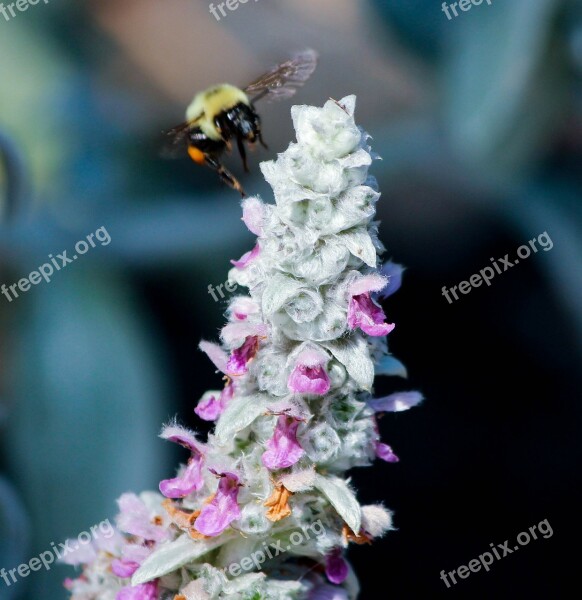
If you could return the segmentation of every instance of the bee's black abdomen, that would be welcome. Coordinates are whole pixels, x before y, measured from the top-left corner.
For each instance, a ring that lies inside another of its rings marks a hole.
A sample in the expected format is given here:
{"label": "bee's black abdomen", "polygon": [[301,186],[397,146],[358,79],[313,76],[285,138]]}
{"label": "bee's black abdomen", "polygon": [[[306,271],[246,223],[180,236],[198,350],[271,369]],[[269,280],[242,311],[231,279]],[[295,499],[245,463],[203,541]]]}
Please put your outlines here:
{"label": "bee's black abdomen", "polygon": [[199,128],[196,127],[189,130],[189,143],[203,152],[215,156],[219,155],[226,149],[226,144],[224,140],[214,140],[210,138]]}

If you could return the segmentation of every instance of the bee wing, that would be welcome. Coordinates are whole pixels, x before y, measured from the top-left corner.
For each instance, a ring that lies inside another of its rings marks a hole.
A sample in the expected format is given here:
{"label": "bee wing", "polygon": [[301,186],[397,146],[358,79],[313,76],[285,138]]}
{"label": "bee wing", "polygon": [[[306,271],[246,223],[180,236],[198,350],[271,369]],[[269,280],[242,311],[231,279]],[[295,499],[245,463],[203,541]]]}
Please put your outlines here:
{"label": "bee wing", "polygon": [[165,139],[160,152],[161,157],[167,159],[184,157],[187,150],[190,124],[189,122],[185,122],[167,131],[163,132],[165,135]]}
{"label": "bee wing", "polygon": [[296,93],[298,87],[302,86],[314,72],[318,61],[318,53],[311,49],[306,49],[296,53],[288,60],[278,65],[246,87],[244,91],[252,97],[253,101],[265,98],[269,101],[279,100],[291,97]]}

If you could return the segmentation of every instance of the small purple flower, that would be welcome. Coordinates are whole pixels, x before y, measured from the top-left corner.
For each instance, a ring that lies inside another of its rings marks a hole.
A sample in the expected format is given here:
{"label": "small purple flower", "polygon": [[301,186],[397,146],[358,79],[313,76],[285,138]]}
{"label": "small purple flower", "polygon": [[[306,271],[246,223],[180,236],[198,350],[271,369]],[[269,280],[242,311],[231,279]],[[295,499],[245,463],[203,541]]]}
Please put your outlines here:
{"label": "small purple flower", "polygon": [[225,407],[221,400],[222,393],[206,393],[199,402],[194,411],[200,418],[206,421],[215,421],[223,412]]}
{"label": "small purple flower", "polygon": [[401,287],[402,281],[402,276],[404,269],[401,265],[391,262],[387,262],[382,267],[380,271],[382,275],[388,278],[388,283],[378,294],[380,298],[384,299],[395,293]]}
{"label": "small purple flower", "polygon": [[303,456],[304,452],[297,439],[297,430],[301,422],[294,417],[284,414],[279,416],[273,437],[266,444],[267,449],[262,456],[262,461],[265,467],[271,470],[275,470],[289,467],[293,465]]}
{"label": "small purple flower", "polygon": [[193,433],[184,428],[175,425],[171,425],[164,428],[159,437],[179,444],[191,451],[191,455],[187,465],[180,476],[160,482],[159,487],[162,494],[168,498],[182,498],[202,488],[204,484],[204,480],[202,474],[202,470],[205,451],[205,446],[197,441]]}
{"label": "small purple flower", "polygon": [[397,392],[385,397],[370,400],[368,403],[371,408],[376,412],[399,412],[407,410],[419,404],[423,399],[422,393],[411,391],[413,392]]}
{"label": "small purple flower", "polygon": [[111,569],[113,573],[117,576],[121,578],[127,578],[131,577],[137,571],[141,564],[135,562],[119,559],[114,559],[111,564]]}
{"label": "small purple flower", "polygon": [[227,363],[226,370],[227,375],[234,376],[244,375],[248,370],[248,362],[254,358],[259,348],[259,340],[267,335],[267,326],[261,323],[257,324],[240,321],[227,324],[222,330],[222,337],[227,346],[233,349]]}
{"label": "small purple flower", "polygon": [[311,592],[308,600],[348,600],[348,596],[346,591],[343,588],[333,587],[329,585],[320,585]]}
{"label": "small purple flower", "polygon": [[301,393],[319,395],[324,395],[330,390],[330,379],[325,368],[329,361],[329,357],[326,353],[311,348],[307,348],[298,354],[296,358],[295,366],[288,379],[288,388],[295,393]]}
{"label": "small purple flower", "polygon": [[341,548],[335,548],[326,556],[326,564],[325,568],[326,574],[330,582],[338,585],[344,582],[348,575],[349,571],[347,563],[343,557],[343,553]]}
{"label": "small purple flower", "polygon": [[154,548],[139,544],[127,543],[121,551],[122,557],[114,559],[111,564],[111,569],[114,574],[121,578],[128,578],[132,576],[151,553]]}
{"label": "small purple flower", "polygon": [[200,418],[206,421],[214,421],[223,413],[234,394],[234,383],[229,379],[223,390],[219,394],[215,393],[207,393],[202,397],[194,411]]}
{"label": "small purple flower", "polygon": [[254,248],[250,251],[244,254],[240,259],[236,260],[232,260],[230,261],[235,267],[239,269],[243,269],[247,267],[251,262],[257,258],[260,252],[260,247],[258,243],[257,243]]}
{"label": "small purple flower", "polygon": [[147,540],[159,542],[168,538],[168,532],[163,525],[158,525],[154,517],[146,505],[137,495],[130,493],[125,493],[118,500],[118,504],[120,512],[117,518],[117,524],[120,530],[124,532]]}
{"label": "small purple flower", "polygon": [[125,587],[117,593],[116,600],[158,600],[158,589],[157,582],[155,581],[132,587],[130,586]]}
{"label": "small purple flower", "polygon": [[399,458],[393,452],[390,446],[380,442],[376,442],[376,456],[381,459],[385,461],[390,463],[394,463],[399,462]]}
{"label": "small purple flower", "polygon": [[232,376],[238,376],[243,375],[248,372],[248,364],[258,352],[259,342],[258,336],[248,336],[240,347],[232,351],[227,364],[227,373]]}
{"label": "small purple flower", "polygon": [[383,336],[389,334],[396,325],[385,323],[386,317],[381,307],[371,298],[370,293],[379,291],[386,286],[386,279],[377,275],[368,275],[360,278],[351,285],[349,290],[350,298],[347,317],[349,328],[354,329],[359,328],[370,336]]}
{"label": "small purple flower", "polygon": [[238,476],[232,473],[225,473],[217,474],[220,478],[218,489],[211,501],[202,508],[200,513],[195,522],[194,527],[199,533],[211,537],[215,537],[221,534],[232,522],[241,517],[241,512],[237,502],[240,484]]}

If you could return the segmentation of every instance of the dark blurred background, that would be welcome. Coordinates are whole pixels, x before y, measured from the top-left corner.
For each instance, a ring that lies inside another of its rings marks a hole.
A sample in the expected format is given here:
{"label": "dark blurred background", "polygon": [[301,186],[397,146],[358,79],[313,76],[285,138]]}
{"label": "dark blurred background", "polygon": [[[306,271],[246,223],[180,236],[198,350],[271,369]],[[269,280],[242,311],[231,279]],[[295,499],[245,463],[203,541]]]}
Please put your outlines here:
{"label": "dark blurred background", "polygon": [[[92,249],[82,259],[12,302],[0,295],[0,567],[11,568],[115,514],[115,498],[127,490],[155,489],[181,458],[155,437],[162,422],[173,415],[202,432],[208,429],[191,411],[204,391],[221,385],[210,364],[197,349],[199,339],[216,339],[227,301],[216,304],[206,290],[225,281],[229,262],[249,248],[253,239],[241,222],[238,195],[220,186],[215,175],[184,160],[166,162],[159,158],[160,132],[180,122],[194,92],[221,80],[243,85],[295,49],[310,45],[322,55],[318,71],[294,102],[320,105],[329,97],[358,94],[357,121],[373,135],[373,147],[384,159],[372,167],[384,194],[378,208],[388,257],[407,266],[402,289],[384,304],[397,329],[390,337],[391,349],[409,368],[409,381],[378,380],[378,395],[400,389],[420,389],[427,399],[422,407],[382,419],[382,434],[402,459],[398,465],[379,464],[352,472],[362,502],[382,502],[394,511],[397,530],[370,547],[353,547],[349,553],[362,582],[362,598],[567,598],[579,559],[581,479],[582,230],[582,3],[571,0],[492,0],[448,20],[439,1],[261,0],[244,4],[217,22],[204,0],[50,0],[0,23],[0,144],[3,155],[0,238],[0,281],[10,285],[100,227],[106,227],[112,243]],[[450,305],[440,293],[444,285],[450,288],[546,230],[555,247],[536,254]],[[447,590],[438,573],[452,570],[547,518],[554,536],[540,539]],[[261,106],[268,146],[251,157],[253,175],[244,179],[247,190],[272,199],[257,166],[284,149],[293,137],[288,103]],[[7,589],[0,580],[0,598],[50,600],[67,597],[60,584],[68,568],[36,573]],[[228,164],[241,176],[236,159]]]}

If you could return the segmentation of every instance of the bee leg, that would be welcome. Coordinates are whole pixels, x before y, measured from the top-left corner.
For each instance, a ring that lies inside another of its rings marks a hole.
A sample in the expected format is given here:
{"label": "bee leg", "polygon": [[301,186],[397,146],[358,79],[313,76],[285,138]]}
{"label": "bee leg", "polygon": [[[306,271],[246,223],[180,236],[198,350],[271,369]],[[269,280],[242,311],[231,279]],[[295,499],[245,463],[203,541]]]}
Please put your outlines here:
{"label": "bee leg", "polygon": [[262,146],[266,149],[268,149],[268,146],[264,141],[262,137],[262,134],[259,130],[258,137],[259,141]]}
{"label": "bee leg", "polygon": [[237,137],[237,144],[238,150],[242,160],[244,169],[245,172],[249,172],[249,167],[248,169],[246,150],[244,146],[243,140],[241,137]]}
{"label": "bee leg", "polygon": [[243,198],[247,196],[243,189],[241,185],[234,175],[233,175],[216,159],[208,155],[205,158],[206,164],[211,168],[216,171],[223,182],[233,189],[239,192]]}

